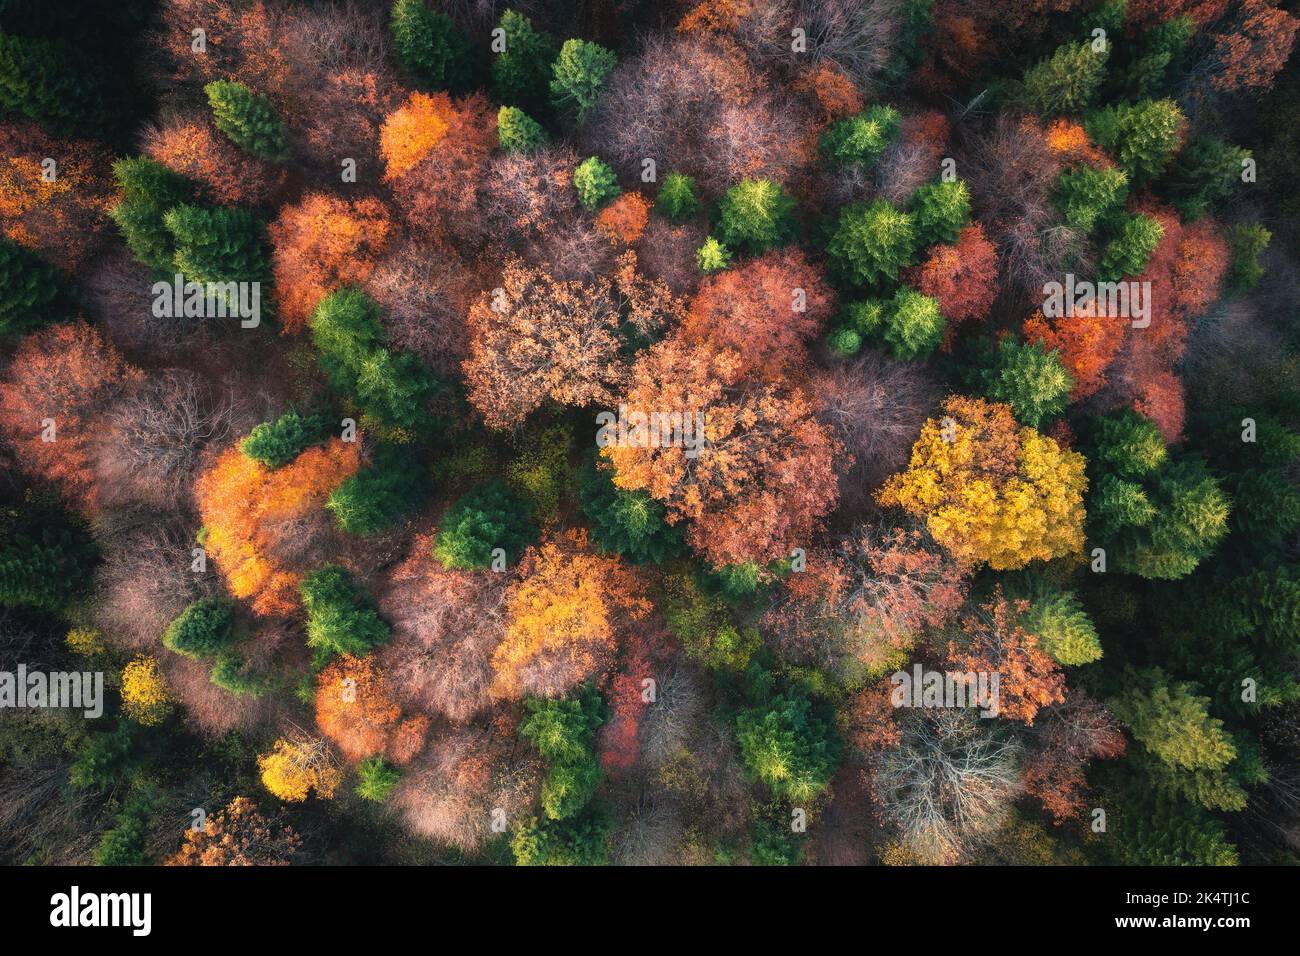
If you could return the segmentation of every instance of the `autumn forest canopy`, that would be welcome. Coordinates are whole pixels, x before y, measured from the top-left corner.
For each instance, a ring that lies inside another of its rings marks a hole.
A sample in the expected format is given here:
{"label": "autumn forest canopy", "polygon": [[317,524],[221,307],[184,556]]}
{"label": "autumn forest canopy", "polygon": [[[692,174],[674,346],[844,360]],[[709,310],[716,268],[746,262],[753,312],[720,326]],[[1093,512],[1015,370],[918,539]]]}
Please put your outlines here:
{"label": "autumn forest canopy", "polygon": [[0,862],[8,864],[1216,865],[1300,863],[1300,193],[1300,88],[1294,3],[1270,0],[0,0]]}

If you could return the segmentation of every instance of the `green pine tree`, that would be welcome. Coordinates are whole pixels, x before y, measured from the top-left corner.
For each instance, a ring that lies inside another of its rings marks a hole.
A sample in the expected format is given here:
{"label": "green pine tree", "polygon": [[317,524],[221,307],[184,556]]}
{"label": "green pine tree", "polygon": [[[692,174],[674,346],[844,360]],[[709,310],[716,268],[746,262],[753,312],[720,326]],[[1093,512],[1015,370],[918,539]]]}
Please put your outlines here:
{"label": "green pine tree", "polygon": [[23,334],[43,325],[61,321],[69,316],[71,310],[70,293],[59,271],[31,251],[7,238],[0,237],[0,335],[12,335]]}
{"label": "green pine tree", "polygon": [[1112,155],[1129,176],[1133,185],[1142,186],[1157,178],[1165,171],[1178,147],[1186,122],[1184,115],[1173,100],[1163,99],[1120,104],[1093,112],[1086,118],[1085,127],[1091,139]]}
{"label": "green pine tree", "polygon": [[97,71],[101,66],[74,43],[59,39],[12,35],[0,31],[0,114],[16,113],[41,124],[60,135],[99,136],[110,126],[110,107],[104,93],[106,85]]}
{"label": "green pine tree", "polygon": [[869,205],[854,203],[842,209],[827,248],[831,269],[842,281],[858,286],[883,286],[897,281],[900,269],[913,263],[919,242],[913,218],[883,200],[876,200]]}
{"label": "green pine tree", "polygon": [[821,153],[833,164],[842,166],[851,165],[869,166],[875,163],[883,152],[897,137],[900,126],[900,118],[895,108],[882,104],[876,104],[861,113],[834,123],[820,136],[819,145]]}
{"label": "green pine tree", "polygon": [[557,111],[580,122],[596,103],[605,80],[617,64],[617,57],[613,52],[598,44],[578,39],[568,39],[563,45],[553,64],[550,85],[551,97]]}
{"label": "green pine tree", "polygon": [[1091,104],[1106,74],[1108,47],[1098,53],[1091,40],[1080,43],[1061,45],[1051,56],[1040,61],[1025,72],[1023,79],[1023,100],[1030,111],[1046,116],[1052,116],[1078,112]]}
{"label": "green pine tree", "polygon": [[501,149],[508,153],[532,153],[544,145],[547,137],[542,127],[521,110],[515,107],[502,106],[498,113],[498,138]]}
{"label": "green pine tree", "polygon": [[1032,428],[1039,428],[1045,420],[1056,417],[1064,411],[1074,384],[1073,377],[1061,361],[1057,350],[1046,351],[1039,342],[1021,343],[1008,336],[998,344],[996,367],[986,375],[986,391],[991,399],[1010,404],[1017,419]]}
{"label": "green pine tree", "polygon": [[219,598],[204,598],[192,603],[174,620],[169,624],[163,635],[163,643],[169,650],[191,657],[207,658],[214,657],[232,642],[234,624],[233,607],[229,601]]}
{"label": "green pine tree", "polygon": [[590,525],[592,540],[602,550],[618,554],[632,562],[661,564],[665,559],[681,555],[685,551],[681,526],[667,524],[665,507],[643,490],[627,490],[614,485],[610,470],[600,465],[597,456],[589,457],[585,468],[579,496],[583,511]]}
{"label": "green pine tree", "polygon": [[113,166],[113,174],[124,197],[110,212],[133,255],[157,274],[169,275],[175,271],[176,239],[166,225],[165,216],[172,208],[193,202],[197,189],[192,182],[159,163],[144,157],[120,159]]}
{"label": "green pine tree", "polygon": [[491,71],[494,90],[499,101],[518,105],[534,116],[540,116],[548,104],[549,83],[552,77],[551,67],[559,52],[559,46],[554,37],[543,31],[536,31],[527,17],[513,10],[508,10],[502,15],[498,28],[503,33],[493,39],[494,44],[499,41],[503,48],[498,51],[494,45],[494,58]]}
{"label": "green pine tree", "polygon": [[322,415],[301,415],[297,411],[291,410],[272,422],[261,423],[253,428],[249,435],[241,441],[240,450],[246,456],[273,469],[282,467],[295,459],[307,448],[324,442],[329,436],[328,424]]}
{"label": "green pine tree", "polygon": [[618,197],[621,191],[614,170],[597,157],[593,156],[585,160],[576,167],[573,176],[573,183],[583,208],[593,211]]}
{"label": "green pine tree", "polygon": [[527,505],[502,482],[494,479],[473,489],[448,508],[441,520],[433,555],[447,568],[486,569],[493,565],[493,551],[501,548],[507,564],[513,564],[525,548],[536,540],[537,532]]}
{"label": "green pine tree", "polygon": [[308,574],[301,585],[301,594],[307,618],[307,644],[325,658],[337,654],[363,656],[390,638],[390,628],[377,611],[369,594],[346,570],[336,565],[328,564]]}
{"label": "green pine tree", "polygon": [[789,241],[794,235],[793,213],[795,202],[778,183],[764,179],[742,181],[728,189],[719,203],[717,233],[719,241],[732,250],[757,254]]}
{"label": "green pine tree", "polygon": [[384,445],[375,453],[373,462],[357,471],[330,494],[327,504],[341,530],[349,534],[368,535],[393,526],[419,506],[427,489],[427,474],[418,459],[402,448]]}
{"label": "green pine tree", "polygon": [[671,219],[680,220],[688,218],[698,211],[699,205],[695,195],[695,181],[693,177],[677,172],[669,172],[663,181],[655,205],[655,210]]}
{"label": "green pine tree", "polygon": [[469,41],[448,16],[427,6],[424,0],[396,0],[391,11],[390,26],[394,43],[394,53],[399,64],[422,83],[433,89],[461,93],[471,88],[473,79],[473,51]]}
{"label": "green pine tree", "polygon": [[222,80],[209,83],[204,87],[213,115],[214,124],[235,145],[256,156],[273,161],[286,161],[290,154],[285,126],[267,97],[256,93],[240,83]]}

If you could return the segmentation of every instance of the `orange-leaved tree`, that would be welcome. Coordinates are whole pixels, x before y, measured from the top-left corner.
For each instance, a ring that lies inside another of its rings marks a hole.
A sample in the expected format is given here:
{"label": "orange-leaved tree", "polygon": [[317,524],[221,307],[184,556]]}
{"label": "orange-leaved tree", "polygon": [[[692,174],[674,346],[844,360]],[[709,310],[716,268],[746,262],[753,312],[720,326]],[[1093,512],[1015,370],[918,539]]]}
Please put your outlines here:
{"label": "orange-leaved tree", "polygon": [[649,220],[650,202],[638,192],[630,192],[623,194],[603,208],[596,218],[597,228],[606,235],[616,244],[631,245],[641,238]]}
{"label": "orange-leaved tree", "polygon": [[118,351],[87,323],[77,322],[47,327],[27,336],[19,345],[0,384],[0,433],[13,445],[29,470],[57,483],[75,505],[87,511],[96,505],[92,445],[108,405],[126,386],[144,380],[141,371],[126,363]]}
{"label": "orange-leaved tree", "polygon": [[209,122],[199,122],[177,117],[161,125],[147,129],[144,134],[143,151],[148,157],[203,185],[212,199],[223,205],[265,205],[287,179],[285,168],[239,149]]}
{"label": "orange-leaved tree", "polygon": [[373,271],[376,256],[385,249],[392,226],[387,209],[378,199],[367,197],[350,201],[312,192],[297,203],[283,207],[278,218],[268,228],[273,248],[274,285],[283,332],[299,331],[306,326],[321,299],[345,283],[363,283]]}
{"label": "orange-leaved tree", "polygon": [[[683,424],[681,441],[630,431],[627,441],[612,443],[601,452],[615,465],[614,484],[626,489],[643,489],[666,505],[670,523],[689,519],[688,542],[715,566],[779,560],[789,556],[791,548],[806,545],[820,519],[834,508],[838,495],[836,467],[841,450],[829,427],[818,422],[812,398],[786,376],[748,375],[752,363],[734,348],[718,348],[674,334],[639,356],[625,402],[630,412],[680,414]],[[702,423],[703,443],[685,442],[685,422]]]}
{"label": "orange-leaved tree", "polygon": [[279,825],[262,814],[250,798],[241,796],[234,798],[224,809],[207,818],[202,829],[187,828],[181,849],[163,864],[167,866],[262,866],[287,865],[301,844],[301,839],[291,827]]}
{"label": "orange-leaved tree", "polygon": [[1052,657],[1040,647],[1035,636],[1026,632],[1016,620],[1029,609],[1026,601],[1009,601],[998,586],[991,601],[963,619],[960,639],[949,642],[947,664],[951,672],[998,675],[995,704],[996,716],[1032,725],[1039,710],[1064,701],[1065,680]]}
{"label": "orange-leaved tree", "polygon": [[481,231],[479,192],[489,156],[497,144],[496,110],[480,92],[454,102],[446,93],[427,94],[416,92],[386,118],[380,130],[380,156],[385,165],[385,180],[391,183],[399,210],[412,230],[440,242],[456,237],[475,241]]}
{"label": "orange-leaved tree", "polygon": [[1045,351],[1057,350],[1064,367],[1072,374],[1074,385],[1069,397],[1071,402],[1091,396],[1106,384],[1106,371],[1123,345],[1126,325],[1130,320],[1119,316],[1099,315],[1098,305],[1094,302],[1084,306],[1076,306],[1071,314],[1048,318],[1039,310],[1024,323],[1022,331],[1027,341],[1041,343]]}
{"label": "orange-leaved tree", "polygon": [[546,400],[569,406],[611,405],[629,373],[623,354],[627,327],[646,335],[666,324],[679,308],[670,292],[636,273],[634,254],[628,253],[620,258],[613,275],[587,280],[560,281],[514,257],[506,262],[500,287],[484,294],[470,310],[471,345],[469,358],[462,364],[469,388],[469,399],[491,428],[504,429],[518,425]]}
{"label": "orange-leaved tree", "polygon": [[820,267],[814,266],[798,249],[776,250],[704,280],[689,306],[681,331],[691,341],[710,341],[716,348],[733,347],[752,367],[772,374],[806,363],[806,343],[816,336],[835,308],[836,300]]}
{"label": "orange-leaved tree", "polygon": [[70,274],[80,267],[110,224],[106,213],[113,202],[108,156],[102,147],[90,141],[52,138],[34,123],[23,122],[0,124],[0,232],[17,243],[31,249]]}
{"label": "orange-leaved tree", "polygon": [[945,347],[950,346],[954,328],[959,323],[970,320],[982,320],[987,316],[997,294],[998,263],[996,249],[984,234],[982,226],[977,223],[961,229],[955,245],[939,244],[930,248],[926,261],[904,273],[905,280],[919,291],[938,300],[941,313],[947,321],[945,333]]}
{"label": "orange-leaved tree", "polygon": [[391,699],[384,675],[371,655],[364,658],[342,655],[327,666],[318,674],[315,707],[317,726],[349,760],[358,761],[381,753],[396,764],[405,763],[422,747],[430,720],[423,716],[402,719],[400,706]]}
{"label": "orange-leaved tree", "polygon": [[637,572],[618,557],[597,554],[589,548],[586,531],[570,529],[527,551],[520,564],[521,579],[512,587],[508,599],[509,621],[504,639],[492,656],[498,693],[505,697],[534,696],[558,696],[605,670],[614,662],[621,625],[628,618],[641,619],[652,609]]}
{"label": "orange-leaved tree", "polygon": [[207,536],[204,547],[216,561],[233,597],[250,600],[253,611],[262,615],[287,614],[298,606],[302,569],[294,567],[293,555],[306,550],[296,537],[312,533],[311,515],[322,519],[315,527],[329,528],[323,509],[330,492],[357,471],[361,463],[357,443],[333,438],[327,444],[306,449],[290,463],[274,471],[244,455],[237,446],[224,451],[196,483],[195,493]]}

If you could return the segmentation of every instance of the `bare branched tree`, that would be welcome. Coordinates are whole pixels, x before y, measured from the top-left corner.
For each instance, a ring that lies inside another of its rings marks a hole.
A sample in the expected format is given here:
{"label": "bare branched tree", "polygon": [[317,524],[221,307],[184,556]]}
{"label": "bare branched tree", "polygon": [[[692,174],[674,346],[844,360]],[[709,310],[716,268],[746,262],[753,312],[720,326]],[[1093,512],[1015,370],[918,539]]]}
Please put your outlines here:
{"label": "bare branched tree", "polygon": [[867,352],[852,362],[835,364],[816,374],[812,391],[821,397],[820,420],[831,425],[853,459],[853,466],[840,478],[840,513],[856,517],[871,508],[871,495],[886,479],[906,466],[911,449],[927,416],[933,411],[940,397],[938,387],[916,363],[899,362],[874,352]]}
{"label": "bare branched tree", "polygon": [[231,434],[236,410],[233,397],[213,389],[192,372],[173,369],[147,381],[115,403],[107,417],[107,423],[96,444],[95,471],[103,496],[108,503],[143,502],[160,509],[183,504],[202,452],[208,447],[222,444]]}
{"label": "bare branched tree", "polygon": [[925,864],[959,863],[996,833],[1019,786],[1018,745],[1000,735],[967,709],[940,708],[914,712],[903,720],[899,745],[881,752],[874,769],[874,789],[887,822],[893,826],[909,849]]}

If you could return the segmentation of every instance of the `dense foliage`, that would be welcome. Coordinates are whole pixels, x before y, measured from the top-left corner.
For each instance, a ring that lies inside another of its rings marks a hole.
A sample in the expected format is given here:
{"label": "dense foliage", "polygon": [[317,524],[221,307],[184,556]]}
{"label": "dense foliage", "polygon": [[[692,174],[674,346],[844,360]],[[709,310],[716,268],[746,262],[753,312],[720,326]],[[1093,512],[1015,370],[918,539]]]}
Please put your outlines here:
{"label": "dense foliage", "polygon": [[40,864],[1300,864],[1300,353],[1295,162],[1300,101],[1294,4],[1267,0],[632,0],[591,3],[239,0],[96,3],[0,3],[0,672],[102,672],[103,716],[44,705],[5,711],[0,722],[0,862]]}

